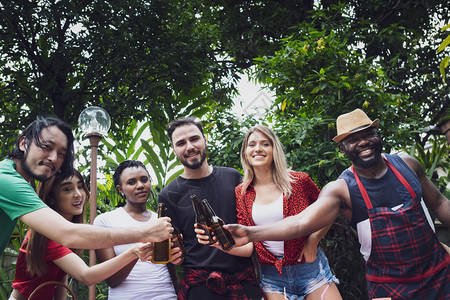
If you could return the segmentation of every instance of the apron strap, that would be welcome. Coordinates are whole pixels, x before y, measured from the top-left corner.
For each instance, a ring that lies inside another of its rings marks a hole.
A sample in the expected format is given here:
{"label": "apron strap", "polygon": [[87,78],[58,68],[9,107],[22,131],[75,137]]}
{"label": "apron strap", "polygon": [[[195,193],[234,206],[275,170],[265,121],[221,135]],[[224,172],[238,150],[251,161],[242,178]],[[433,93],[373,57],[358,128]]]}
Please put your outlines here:
{"label": "apron strap", "polygon": [[[406,188],[410,194],[413,199],[416,198],[417,195],[410,185],[406,180],[390,162],[384,157],[383,158],[387,164],[388,167],[392,170],[394,174],[397,178]],[[357,183],[363,198],[366,205],[367,209],[372,209],[373,207],[367,192],[362,183],[358,175],[354,169],[353,165],[352,164],[351,169],[354,174]]]}
{"label": "apron strap", "polygon": [[388,166],[389,166],[396,176],[402,183],[406,188],[410,194],[413,199],[417,197],[416,193],[415,192],[410,185],[406,180],[399,172],[389,161],[384,158]]}
{"label": "apron strap", "polygon": [[351,169],[354,175],[360,191],[361,193],[367,208],[368,209],[372,209],[373,207],[367,192],[359,178],[359,177],[354,169],[353,165],[352,164]]}

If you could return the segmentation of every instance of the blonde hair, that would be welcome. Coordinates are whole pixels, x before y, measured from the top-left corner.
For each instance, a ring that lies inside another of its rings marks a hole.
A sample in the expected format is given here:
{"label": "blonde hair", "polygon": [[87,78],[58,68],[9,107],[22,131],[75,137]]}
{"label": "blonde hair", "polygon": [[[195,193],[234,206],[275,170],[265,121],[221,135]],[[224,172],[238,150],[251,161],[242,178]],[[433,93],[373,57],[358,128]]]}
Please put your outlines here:
{"label": "blonde hair", "polygon": [[241,162],[244,172],[242,195],[254,179],[255,175],[253,167],[250,164],[245,154],[245,151],[248,146],[248,141],[251,134],[258,131],[267,136],[273,148],[273,160],[272,164],[273,170],[273,179],[275,183],[283,193],[285,197],[289,197],[291,194],[291,185],[292,179],[288,170],[285,155],[281,143],[273,130],[263,125],[259,124],[249,129],[243,141],[240,154]]}
{"label": "blonde hair", "polygon": [[[46,271],[46,263],[44,259],[49,239],[45,236],[30,228],[30,237],[27,244],[26,253],[27,271],[32,275],[42,276]],[[45,182],[40,182],[37,187],[37,193],[41,200],[51,208],[55,210],[55,206],[58,201],[55,197],[54,193],[56,188],[66,179],[72,177],[63,178],[61,174],[57,173],[57,174]],[[73,223],[85,223],[85,210],[84,208],[89,201],[89,191],[85,182],[81,174],[76,169],[73,176],[75,176],[82,181],[82,187],[86,194],[86,198],[83,209],[83,212],[79,215],[74,216],[72,220]],[[82,250],[73,251],[79,255],[81,255]]]}

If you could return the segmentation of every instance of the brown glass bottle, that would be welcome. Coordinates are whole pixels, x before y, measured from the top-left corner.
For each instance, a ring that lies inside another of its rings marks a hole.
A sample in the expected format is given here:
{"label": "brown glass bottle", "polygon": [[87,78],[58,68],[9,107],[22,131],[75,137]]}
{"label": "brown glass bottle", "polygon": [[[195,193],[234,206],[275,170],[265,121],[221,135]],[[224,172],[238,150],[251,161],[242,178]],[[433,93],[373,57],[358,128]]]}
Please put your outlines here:
{"label": "brown glass bottle", "polygon": [[216,215],[209,203],[206,199],[203,199],[202,202],[206,217],[207,223],[214,233],[222,247],[223,250],[227,250],[236,244],[230,232],[223,227],[224,223],[222,219]]}
{"label": "brown glass bottle", "polygon": [[181,252],[181,256],[180,257],[182,262],[184,261],[185,251],[184,245],[182,239],[182,237],[178,229],[173,225],[171,226],[175,229],[174,230],[172,233],[172,239],[171,239],[174,248],[179,247]]}
{"label": "brown glass bottle", "polygon": [[198,228],[202,229],[205,231],[205,235],[208,235],[209,239],[209,241],[208,245],[214,244],[215,243],[212,237],[211,231],[206,220],[204,211],[200,202],[195,194],[191,194],[191,199],[196,215],[196,221]]}
{"label": "brown glass bottle", "polygon": [[[181,257],[181,261],[184,261],[184,257],[185,251],[184,245],[182,240],[182,236],[178,229],[175,225],[171,224],[174,229],[172,233],[172,237],[171,241],[173,244],[172,248],[176,248],[176,247],[180,248],[181,254],[180,259]],[[169,217],[170,217],[170,215],[166,206],[163,206],[163,215]]]}
{"label": "brown glass bottle", "polygon": [[[155,242],[154,245],[153,254],[151,260],[153,263],[158,264],[165,264],[169,262],[170,262],[171,256],[171,241],[172,240],[168,239],[161,242]],[[167,210],[165,210],[164,203],[160,203],[158,207],[158,218],[167,216]]]}

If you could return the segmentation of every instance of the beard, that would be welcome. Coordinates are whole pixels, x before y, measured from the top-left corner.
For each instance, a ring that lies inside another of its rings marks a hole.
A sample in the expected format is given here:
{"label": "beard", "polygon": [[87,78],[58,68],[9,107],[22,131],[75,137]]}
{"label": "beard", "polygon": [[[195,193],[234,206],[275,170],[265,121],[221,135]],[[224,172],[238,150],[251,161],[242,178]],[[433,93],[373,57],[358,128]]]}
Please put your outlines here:
{"label": "beard", "polygon": [[[190,169],[196,169],[200,168],[206,159],[207,155],[206,154],[206,149],[202,149],[204,150],[198,150],[199,155],[200,153],[200,157],[201,158],[190,161],[188,161],[184,156],[182,157],[178,157],[181,163],[186,167]],[[188,153],[189,154],[193,152]]]}
{"label": "beard", "polygon": [[45,174],[40,175],[33,172],[30,166],[27,161],[28,153],[29,152],[25,152],[23,159],[21,161],[21,166],[24,172],[30,177],[41,182],[43,182],[47,181],[50,177],[49,177]]}
{"label": "beard", "polygon": [[[347,151],[346,149],[345,153],[355,166],[366,169],[369,168],[373,167],[379,163],[382,159],[381,152],[382,154],[382,142],[380,141],[376,143],[370,143],[366,145],[363,147],[359,147],[357,148],[353,151]],[[359,157],[359,153],[364,150],[370,148],[374,150],[374,154],[372,158],[367,160],[364,160]]]}

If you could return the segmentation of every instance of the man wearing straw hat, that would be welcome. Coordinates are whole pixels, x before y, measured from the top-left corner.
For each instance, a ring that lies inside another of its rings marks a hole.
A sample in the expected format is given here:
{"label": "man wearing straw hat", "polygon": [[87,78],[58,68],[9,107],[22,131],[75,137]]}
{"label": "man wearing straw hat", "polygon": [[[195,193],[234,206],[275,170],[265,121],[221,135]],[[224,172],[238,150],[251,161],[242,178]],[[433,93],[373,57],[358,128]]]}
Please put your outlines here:
{"label": "man wearing straw hat", "polygon": [[370,298],[415,299],[450,299],[450,256],[439,242],[427,218],[427,213],[421,203],[422,198],[426,205],[443,224],[450,228],[450,201],[446,199],[426,176],[420,163],[408,155],[395,155],[383,154],[381,136],[377,129],[380,120],[372,121],[362,110],[358,109],[337,117],[337,136],[332,139],[339,144],[339,148],[352,162],[351,167],[344,171],[337,180],[329,183],[323,188],[317,200],[300,214],[271,225],[247,227],[235,224],[227,226],[233,233],[237,246],[249,242],[267,240],[288,240],[310,234],[333,223],[340,212],[357,231],[362,253],[366,261],[366,276]]}

